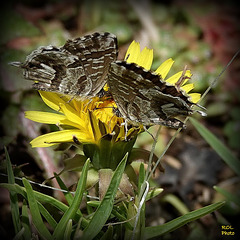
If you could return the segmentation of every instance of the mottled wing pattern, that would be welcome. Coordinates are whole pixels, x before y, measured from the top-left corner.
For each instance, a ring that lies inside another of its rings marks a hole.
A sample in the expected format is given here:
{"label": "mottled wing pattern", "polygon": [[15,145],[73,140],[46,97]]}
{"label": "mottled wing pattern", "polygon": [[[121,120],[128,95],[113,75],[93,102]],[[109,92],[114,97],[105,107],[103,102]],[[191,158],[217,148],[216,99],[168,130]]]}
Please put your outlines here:
{"label": "mottled wing pattern", "polygon": [[115,61],[117,57],[118,51],[117,40],[116,36],[110,33],[105,33],[101,34],[99,33],[95,33],[91,35],[87,35],[83,37],[72,40],[68,40],[62,49],[65,49],[73,55],[77,56],[81,61],[83,67],[85,71],[85,75],[90,79],[92,85],[91,92],[91,96],[94,96],[102,89],[106,82],[106,76],[111,62]]}
{"label": "mottled wing pattern", "polygon": [[81,63],[78,58],[67,51],[63,49],[52,46],[47,47],[41,47],[35,50],[29,55],[27,56],[26,61],[19,66],[23,69],[23,74],[26,79],[35,81],[33,88],[38,90],[49,91],[57,92],[65,94],[69,94],[76,95],[76,88],[81,80],[81,89],[83,96],[87,96],[89,91],[91,88],[91,84],[85,75],[85,73]]}
{"label": "mottled wing pattern", "polygon": [[181,90],[178,90],[173,86],[163,81],[160,76],[137,65],[133,63],[127,63],[124,61],[116,61],[111,64],[108,75],[108,82],[111,93],[121,115],[132,124],[135,125],[143,124],[145,126],[149,126],[155,124],[163,125],[174,128],[184,127],[183,123],[180,120],[173,118],[178,115],[188,115],[193,112],[190,108],[193,103],[191,103]]}
{"label": "mottled wing pattern", "polygon": [[106,76],[109,66],[112,61],[116,60],[118,51],[116,36],[110,33],[93,33],[95,34],[85,36],[72,40],[68,40],[64,46],[59,48],[53,46],[41,47],[34,51],[27,57],[25,62],[18,65],[24,69],[24,75],[26,79],[35,81],[33,88],[38,90],[58,92],[58,93],[67,94],[74,96],[87,97],[95,96],[102,88],[106,82]]}

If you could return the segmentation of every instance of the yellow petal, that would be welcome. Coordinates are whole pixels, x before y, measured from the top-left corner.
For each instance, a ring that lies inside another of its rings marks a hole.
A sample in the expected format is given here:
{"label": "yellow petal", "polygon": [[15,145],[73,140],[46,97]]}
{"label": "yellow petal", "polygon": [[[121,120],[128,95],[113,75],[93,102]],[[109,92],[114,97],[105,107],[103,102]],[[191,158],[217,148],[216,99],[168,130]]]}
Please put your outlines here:
{"label": "yellow petal", "polygon": [[186,72],[184,76],[187,78],[183,81],[182,86],[187,83],[190,78],[191,78],[192,74],[190,70],[186,70]]}
{"label": "yellow petal", "polygon": [[196,103],[200,100],[201,94],[197,93],[189,93],[191,94],[187,94],[191,97],[191,101],[194,103]]}
{"label": "yellow petal", "polygon": [[183,71],[179,72],[173,75],[167,79],[165,81],[174,85],[179,79],[181,77],[182,73],[182,72]]}
{"label": "yellow petal", "polygon": [[181,89],[182,89],[187,93],[191,91],[194,87],[194,85],[192,82],[191,84],[187,84],[181,87]]}
{"label": "yellow petal", "polygon": [[81,105],[82,102],[75,99],[71,99],[73,100],[70,102],[72,102],[72,106],[76,111],[78,114],[82,111],[82,103]]}
{"label": "yellow petal", "polygon": [[60,122],[61,121],[66,119],[65,115],[53,113],[48,112],[32,111],[26,111],[25,113],[25,117],[33,121],[42,123],[51,124],[59,124]]}
{"label": "yellow petal", "polygon": [[153,49],[148,49],[150,48],[145,47],[141,52],[138,59],[136,63],[140,66],[148,70],[150,70],[151,66],[152,66],[153,56]]}
{"label": "yellow petal", "polygon": [[169,72],[174,62],[172,59],[173,58],[169,58],[160,65],[155,72],[160,75],[161,75],[162,79],[166,79],[165,78]]}
{"label": "yellow petal", "polygon": [[126,62],[131,63],[136,62],[140,54],[140,43],[135,41],[133,41],[130,45],[125,56],[125,58]]}
{"label": "yellow petal", "polygon": [[86,126],[85,124],[84,126],[69,120],[70,119],[63,119],[65,120],[61,120],[59,123],[60,127],[61,125],[65,125],[73,127],[81,130],[85,130]]}
{"label": "yellow petal", "polygon": [[88,111],[89,117],[89,122],[90,132],[93,133],[93,137],[95,138],[95,141],[97,141],[102,137],[101,132],[99,128],[98,121],[95,116],[91,111]]}
{"label": "yellow petal", "polygon": [[[165,81],[169,83],[174,84],[179,80],[182,75],[183,71],[181,71],[175,74],[169,78],[165,80]],[[187,70],[185,74],[186,78],[187,77],[189,78],[185,79],[183,83],[181,84],[184,85],[186,83],[191,76],[192,75],[190,70]]]}
{"label": "yellow petal", "polygon": [[76,129],[72,130],[64,130],[50,133],[42,135],[32,140],[30,143],[32,146],[33,147],[47,147],[51,146],[64,142],[73,142],[73,136],[76,136],[80,142],[91,142],[94,140],[90,138],[88,134],[83,132],[79,130],[74,130]]}
{"label": "yellow petal", "polygon": [[59,104],[60,103],[65,104],[65,101],[61,98],[60,98],[58,94],[52,92],[40,91],[39,92],[41,97],[45,103],[47,105],[51,108],[57,111],[60,111]]}
{"label": "yellow petal", "polygon": [[85,121],[78,116],[80,115],[78,115],[76,110],[71,107],[68,103],[63,103],[65,104],[60,104],[60,107],[63,112],[68,120],[69,120],[81,126],[85,126]]}
{"label": "yellow petal", "polygon": [[186,70],[185,77],[189,77],[189,79],[192,75],[191,71],[190,70]]}
{"label": "yellow petal", "polygon": [[103,88],[105,92],[106,90],[106,93],[109,89],[109,88],[108,84],[105,84]]}

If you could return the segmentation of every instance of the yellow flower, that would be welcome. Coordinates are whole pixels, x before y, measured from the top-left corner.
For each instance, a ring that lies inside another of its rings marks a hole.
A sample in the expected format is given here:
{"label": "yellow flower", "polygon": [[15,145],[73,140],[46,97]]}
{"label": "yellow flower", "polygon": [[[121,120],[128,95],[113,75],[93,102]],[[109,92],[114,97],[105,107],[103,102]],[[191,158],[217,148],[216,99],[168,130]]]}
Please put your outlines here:
{"label": "yellow flower", "polygon": [[[146,70],[150,70],[152,64],[153,58],[153,50],[146,47],[141,51],[140,50],[140,44],[137,42],[133,41],[130,45],[125,56],[125,58],[128,63],[135,63],[140,66],[146,69]],[[160,65],[155,72],[156,73],[160,75],[161,75],[162,79],[169,83],[174,84],[172,85],[176,84],[181,77],[183,73],[183,71],[181,71],[175,74],[169,78],[165,79],[171,68],[174,62],[171,57],[169,58]],[[189,69],[184,74],[185,79],[180,88],[186,92],[190,98],[190,99],[193,103],[197,103],[200,99],[201,94],[197,93],[189,93],[194,87],[194,83],[186,84],[188,80],[191,76],[192,75]]]}
{"label": "yellow flower", "polygon": [[34,139],[31,142],[32,147],[47,147],[64,142],[73,142],[73,137],[77,138],[80,143],[97,143],[105,134],[113,134],[113,131],[117,124],[119,128],[119,132],[115,139],[117,140],[125,136],[124,126],[121,126],[123,119],[116,116],[113,112],[113,107],[116,107],[115,103],[110,99],[105,98],[103,102],[97,97],[93,98],[90,100],[83,100],[73,99],[69,96],[62,96],[56,93],[51,92],[39,91],[42,98],[46,105],[56,111],[56,113],[33,111],[25,111],[25,117],[37,122],[57,125],[60,129],[60,131],[45,134]]}

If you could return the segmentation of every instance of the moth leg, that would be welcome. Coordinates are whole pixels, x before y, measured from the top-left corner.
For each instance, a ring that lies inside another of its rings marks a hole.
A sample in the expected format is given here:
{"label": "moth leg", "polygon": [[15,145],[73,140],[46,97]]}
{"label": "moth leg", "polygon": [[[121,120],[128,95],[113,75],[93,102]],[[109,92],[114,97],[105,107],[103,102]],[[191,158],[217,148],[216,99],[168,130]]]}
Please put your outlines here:
{"label": "moth leg", "polygon": [[121,126],[124,126],[125,130],[125,135],[124,140],[127,141],[128,128],[127,125],[127,119],[125,119],[125,120],[122,124],[121,122]]}
{"label": "moth leg", "polygon": [[146,127],[147,126],[143,126],[144,130],[152,137],[154,142],[156,142],[157,141],[154,136],[150,133]]}
{"label": "moth leg", "polygon": [[124,123],[125,131],[125,135],[124,140],[127,141],[128,128],[127,125],[127,120],[126,118]]}

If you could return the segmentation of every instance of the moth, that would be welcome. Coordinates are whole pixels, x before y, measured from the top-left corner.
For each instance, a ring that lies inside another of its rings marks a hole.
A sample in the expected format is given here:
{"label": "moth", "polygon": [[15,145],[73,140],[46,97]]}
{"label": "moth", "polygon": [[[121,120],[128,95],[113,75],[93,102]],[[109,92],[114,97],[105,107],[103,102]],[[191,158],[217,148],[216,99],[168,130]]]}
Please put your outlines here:
{"label": "moth", "polygon": [[49,91],[74,96],[86,98],[90,98],[95,96],[99,93],[106,83],[106,78],[110,64],[117,59],[118,51],[117,39],[115,35],[110,33],[95,33],[71,40],[68,40],[62,47],[48,46],[44,47],[40,47],[27,56],[25,61],[23,63],[19,62],[13,62],[12,65],[19,67],[23,69],[23,74],[26,79],[34,81],[33,88],[37,90]]}
{"label": "moth", "polygon": [[[194,112],[191,108],[193,104],[185,92],[173,85],[163,81],[160,75],[145,69],[134,63],[128,63],[125,61],[115,61],[110,64],[108,75],[108,84],[113,98],[117,106],[117,108],[120,114],[126,121],[134,126],[137,126],[141,124],[144,126],[158,125],[162,125],[173,128],[185,128],[185,125],[179,120],[174,117],[179,115],[188,116]],[[200,114],[205,114],[199,111]]]}
{"label": "moth", "polygon": [[164,125],[169,127],[176,128],[185,127],[181,121],[175,118],[178,115],[188,116],[194,112],[191,108],[193,104],[182,90],[163,81],[160,76],[139,66],[134,63],[128,63],[124,61],[117,61],[118,49],[117,39],[115,35],[110,33],[99,33],[95,33],[71,40],[69,40],[61,47],[50,46],[40,47],[32,52],[23,63],[19,62],[12,63],[12,65],[22,68],[24,77],[27,79],[34,81],[33,88],[38,90],[55,92],[69,95],[74,97],[91,98],[99,95],[105,84],[108,83],[110,90],[105,96],[112,97],[117,106],[117,113],[129,123],[135,126],[141,124],[144,126],[150,126],[156,124]]}

